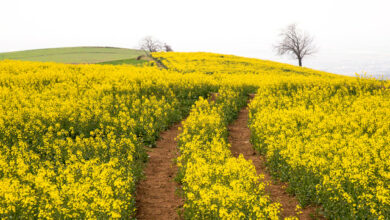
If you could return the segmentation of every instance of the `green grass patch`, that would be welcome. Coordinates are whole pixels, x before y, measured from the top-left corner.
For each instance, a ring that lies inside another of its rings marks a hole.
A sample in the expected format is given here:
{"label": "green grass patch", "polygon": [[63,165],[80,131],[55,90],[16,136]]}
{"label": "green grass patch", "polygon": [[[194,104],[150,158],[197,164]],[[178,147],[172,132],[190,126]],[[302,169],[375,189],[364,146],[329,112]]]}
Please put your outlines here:
{"label": "green grass patch", "polygon": [[11,60],[37,61],[46,62],[71,63],[79,64],[80,63],[98,63],[114,61],[136,59],[139,55],[144,55],[144,51],[138,50],[121,48],[105,47],[68,47],[66,48],[59,48],[43,49],[20,51],[14,52],[0,53],[0,60],[10,59]]}

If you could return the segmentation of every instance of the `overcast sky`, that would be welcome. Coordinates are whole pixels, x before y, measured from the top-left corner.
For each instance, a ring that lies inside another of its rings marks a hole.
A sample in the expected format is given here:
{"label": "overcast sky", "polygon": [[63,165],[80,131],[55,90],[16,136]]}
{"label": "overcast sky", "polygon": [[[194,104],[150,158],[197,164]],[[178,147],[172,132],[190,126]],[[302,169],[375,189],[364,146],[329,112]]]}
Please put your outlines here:
{"label": "overcast sky", "polygon": [[42,48],[77,46],[112,46],[130,48],[135,48],[142,37],[150,35],[168,43],[177,51],[202,51],[224,53],[273,60],[295,64],[296,60],[276,56],[272,46],[277,42],[279,31],[289,24],[297,23],[299,27],[313,35],[319,48],[319,53],[303,61],[305,66],[338,73],[349,74],[365,72],[390,76],[390,0],[274,0],[270,1],[250,0],[231,1],[225,0],[150,0],[146,1],[138,0],[62,0],[0,0],[0,52]]}

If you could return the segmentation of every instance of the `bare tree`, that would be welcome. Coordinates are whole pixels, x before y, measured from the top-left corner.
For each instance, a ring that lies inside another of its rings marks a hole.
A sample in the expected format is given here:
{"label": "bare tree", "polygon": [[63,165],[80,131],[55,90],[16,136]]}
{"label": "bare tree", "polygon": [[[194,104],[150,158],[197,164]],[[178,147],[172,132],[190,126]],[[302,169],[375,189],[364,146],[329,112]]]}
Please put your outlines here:
{"label": "bare tree", "polygon": [[156,52],[163,51],[168,52],[173,51],[171,46],[166,43],[164,43],[150,36],[147,36],[142,39],[139,44],[141,49],[145,51],[146,52]]}
{"label": "bare tree", "polygon": [[163,50],[163,43],[158,40],[157,40],[150,36],[146,36],[148,37],[144,37],[140,42],[140,48],[145,51],[148,52],[158,52]]}
{"label": "bare tree", "polygon": [[305,56],[315,54],[317,50],[313,42],[313,37],[302,31],[298,29],[296,24],[291,24],[284,30],[280,34],[281,40],[275,47],[278,55],[282,55],[289,54],[293,56],[294,58],[298,59],[299,66],[302,66],[302,60]]}

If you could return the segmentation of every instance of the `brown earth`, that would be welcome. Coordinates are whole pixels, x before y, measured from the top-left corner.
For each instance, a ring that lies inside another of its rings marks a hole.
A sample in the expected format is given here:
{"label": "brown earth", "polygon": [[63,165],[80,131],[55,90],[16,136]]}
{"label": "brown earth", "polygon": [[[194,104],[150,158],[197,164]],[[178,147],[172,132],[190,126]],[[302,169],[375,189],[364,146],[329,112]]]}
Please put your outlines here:
{"label": "brown earth", "polygon": [[208,99],[208,101],[209,103],[214,101],[214,103],[219,95],[219,93],[210,93],[210,95]]}
{"label": "brown earth", "polygon": [[[281,217],[297,216],[296,215],[295,207],[299,204],[297,199],[293,196],[287,193],[286,190],[287,184],[274,181],[271,176],[267,173],[264,156],[260,155],[255,151],[250,142],[250,130],[248,127],[248,111],[247,107],[241,110],[236,121],[229,125],[229,141],[231,145],[231,149],[232,153],[237,158],[239,154],[243,154],[244,158],[252,161],[255,167],[258,174],[263,174],[266,182],[268,183],[266,186],[266,191],[269,196],[273,202],[278,202],[282,204],[282,208]],[[301,214],[299,215],[299,219],[324,219],[318,215],[316,209],[318,208],[310,206],[303,209]]]}
{"label": "brown earth", "polygon": [[176,138],[179,134],[180,123],[177,123],[168,130],[161,133],[160,138],[157,142],[155,148],[151,148],[148,153],[149,157],[146,168],[144,169],[145,179],[138,184],[136,197],[137,211],[136,219],[146,219],[150,220],[159,219],[179,219],[178,210],[183,205],[183,200],[180,196],[176,194],[176,189],[180,187],[174,180],[177,170],[174,160],[178,155]]}

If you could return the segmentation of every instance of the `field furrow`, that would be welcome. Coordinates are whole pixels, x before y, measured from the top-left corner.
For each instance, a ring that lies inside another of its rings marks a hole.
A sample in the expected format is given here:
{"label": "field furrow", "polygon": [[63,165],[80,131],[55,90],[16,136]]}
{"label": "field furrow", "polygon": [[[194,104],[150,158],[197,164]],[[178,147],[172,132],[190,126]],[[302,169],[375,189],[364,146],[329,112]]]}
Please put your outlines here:
{"label": "field furrow", "polygon": [[316,219],[320,218],[315,207],[309,206],[302,209],[300,207],[297,199],[286,191],[286,184],[278,181],[275,181],[267,171],[265,161],[265,157],[261,155],[255,150],[250,142],[250,137],[251,133],[248,124],[248,115],[249,111],[247,105],[241,109],[236,120],[228,126],[229,134],[228,140],[231,146],[231,151],[233,156],[238,157],[242,154],[246,160],[252,161],[252,162],[256,169],[257,174],[263,176],[266,183],[265,188],[266,193],[269,195],[271,200],[281,204],[282,208],[280,213],[281,217],[286,217],[297,216],[301,219]]}
{"label": "field furrow", "polygon": [[166,131],[162,132],[160,139],[156,142],[156,147],[149,150],[148,155],[148,162],[146,167],[144,170],[145,179],[140,182],[138,186],[136,195],[137,213],[137,219],[179,219],[178,212],[177,214],[178,208],[182,206],[182,198],[175,193],[179,185],[173,180],[177,172],[177,168],[173,160],[177,157],[177,143],[175,139],[180,133],[179,127],[182,127],[179,122]]}

